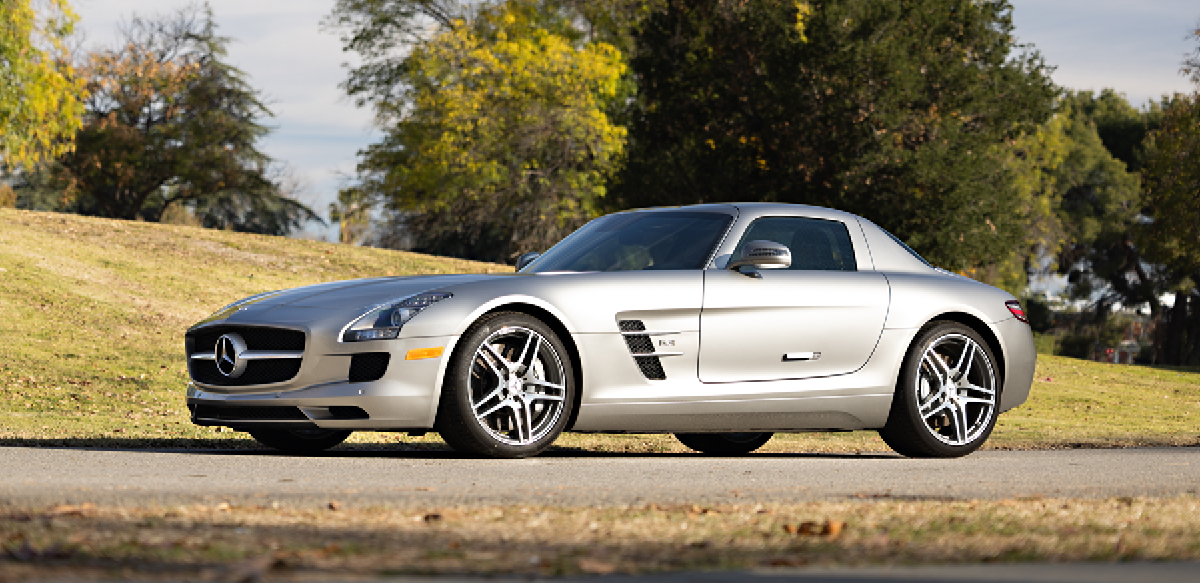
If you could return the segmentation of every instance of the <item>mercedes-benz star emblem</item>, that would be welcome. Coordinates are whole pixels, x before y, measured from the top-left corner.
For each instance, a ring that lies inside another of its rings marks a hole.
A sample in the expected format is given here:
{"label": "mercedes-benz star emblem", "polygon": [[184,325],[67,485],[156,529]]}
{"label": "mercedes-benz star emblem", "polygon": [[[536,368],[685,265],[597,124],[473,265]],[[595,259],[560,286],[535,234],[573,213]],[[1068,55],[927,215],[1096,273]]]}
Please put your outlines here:
{"label": "mercedes-benz star emblem", "polygon": [[246,370],[247,360],[241,358],[242,353],[246,351],[246,345],[243,339],[236,333],[229,333],[218,338],[215,348],[215,358],[218,371],[225,376],[231,378],[237,378]]}

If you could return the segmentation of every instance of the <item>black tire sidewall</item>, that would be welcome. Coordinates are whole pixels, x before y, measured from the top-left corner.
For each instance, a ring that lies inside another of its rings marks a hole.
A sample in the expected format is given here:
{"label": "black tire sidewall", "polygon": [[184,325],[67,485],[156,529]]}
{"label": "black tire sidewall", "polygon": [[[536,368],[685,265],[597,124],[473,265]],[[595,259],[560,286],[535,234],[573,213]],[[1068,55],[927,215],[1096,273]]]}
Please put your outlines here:
{"label": "black tire sidewall", "polygon": [[320,452],[338,445],[343,442],[351,435],[352,431],[346,430],[319,430],[323,433],[314,436],[302,434],[292,430],[282,429],[261,429],[248,432],[253,438],[264,445],[284,452],[300,454]]}
{"label": "black tire sidewall", "polygon": [[[518,458],[536,455],[550,446],[564,430],[571,417],[575,403],[575,377],[570,353],[556,332],[540,320],[522,313],[507,312],[496,314],[477,323],[460,340],[447,374],[447,390],[441,398],[450,398],[453,410],[448,412],[453,420],[440,430],[459,434],[443,437],[450,445],[467,453],[505,458]],[[520,326],[533,330],[547,340],[555,352],[563,367],[565,391],[562,410],[551,429],[538,441],[525,445],[513,445],[498,441],[475,419],[470,400],[470,374],[476,350],[495,331],[510,326]]]}
{"label": "black tire sidewall", "polygon": [[774,435],[770,432],[740,432],[734,435],[757,434],[753,439],[734,439],[731,434],[715,433],[675,433],[676,439],[689,448],[707,455],[743,455],[755,451],[767,443]]}
{"label": "black tire sidewall", "polygon": [[[948,458],[965,456],[977,450],[990,436],[995,426],[999,413],[1000,394],[1002,383],[997,361],[989,344],[973,329],[957,322],[941,321],[931,325],[920,335],[905,359],[898,385],[898,398],[903,398],[903,407],[898,411],[894,409],[892,413],[905,415],[904,423],[911,429],[909,437],[914,440],[915,452],[901,452],[907,455],[917,454],[923,457],[937,457]],[[950,445],[934,437],[919,413],[918,399],[915,373],[926,350],[937,340],[949,334],[960,334],[971,339],[984,351],[996,381],[996,401],[992,415],[982,433],[974,440],[961,446]]]}

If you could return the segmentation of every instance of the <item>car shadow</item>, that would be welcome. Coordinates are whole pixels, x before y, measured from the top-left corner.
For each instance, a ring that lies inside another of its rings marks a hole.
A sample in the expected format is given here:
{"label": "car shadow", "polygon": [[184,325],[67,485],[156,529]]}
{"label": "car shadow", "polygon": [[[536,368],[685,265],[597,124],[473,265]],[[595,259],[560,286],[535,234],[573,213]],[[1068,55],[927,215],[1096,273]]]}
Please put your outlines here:
{"label": "car shadow", "polygon": [[[297,457],[425,459],[476,459],[475,457],[459,453],[442,444],[408,443],[384,444],[345,444],[323,452],[308,454],[289,454],[267,448],[250,439],[198,440],[167,438],[0,438],[0,447],[21,447],[88,450],[97,451],[124,451],[144,453],[173,453],[197,455],[276,456]],[[607,458],[612,459],[667,459],[671,458],[744,459],[794,458],[799,459],[904,459],[897,455],[884,453],[826,452],[757,452],[741,455],[724,456],[685,452],[625,452],[601,451],[572,447],[552,447],[533,459]]]}

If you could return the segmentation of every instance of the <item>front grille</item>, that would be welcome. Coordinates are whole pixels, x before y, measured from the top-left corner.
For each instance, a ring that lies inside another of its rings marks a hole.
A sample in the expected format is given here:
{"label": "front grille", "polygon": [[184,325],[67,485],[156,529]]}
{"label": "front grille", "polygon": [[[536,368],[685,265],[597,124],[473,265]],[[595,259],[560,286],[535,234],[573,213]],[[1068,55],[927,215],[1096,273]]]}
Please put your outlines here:
{"label": "front grille", "polygon": [[305,351],[305,335],[304,331],[266,327],[238,326],[216,326],[198,330],[187,335],[189,343],[189,354],[211,352],[215,349],[217,339],[224,334],[235,333],[242,337],[249,350],[274,351]]}
{"label": "front grille", "polygon": [[238,386],[259,385],[277,383],[288,381],[297,375],[301,366],[301,359],[271,359],[252,361],[248,362],[246,368],[241,375],[236,378],[227,377],[218,370],[215,361],[207,360],[189,360],[189,367],[192,378],[197,382],[208,385],[217,386]]}
{"label": "front grille", "polygon": [[197,419],[206,419],[226,421],[308,421],[309,419],[299,408],[292,406],[232,406],[192,405],[193,417]]}
{"label": "front grille", "polygon": [[[248,351],[290,351],[301,352],[305,350],[306,340],[304,331],[258,326],[228,326],[224,325],[204,328],[187,334],[185,342],[188,355],[213,353],[218,339],[224,334],[235,333],[244,340]],[[194,381],[211,386],[232,387],[271,384],[285,382],[294,378],[299,372],[302,360],[298,358],[250,360],[243,373],[236,378],[227,377],[218,370],[215,361],[188,359],[190,375]]]}
{"label": "front grille", "polygon": [[[647,355],[655,352],[654,345],[649,335],[635,334],[624,334],[624,338],[628,348],[645,378],[652,380],[665,380],[666,376],[658,356]],[[619,328],[622,332],[634,332],[646,330],[644,322],[637,320],[622,320],[618,322]]]}
{"label": "front grille", "polygon": [[384,375],[388,367],[390,357],[389,353],[383,352],[381,353],[362,353],[352,355],[349,373],[349,382],[366,382],[378,380]]}

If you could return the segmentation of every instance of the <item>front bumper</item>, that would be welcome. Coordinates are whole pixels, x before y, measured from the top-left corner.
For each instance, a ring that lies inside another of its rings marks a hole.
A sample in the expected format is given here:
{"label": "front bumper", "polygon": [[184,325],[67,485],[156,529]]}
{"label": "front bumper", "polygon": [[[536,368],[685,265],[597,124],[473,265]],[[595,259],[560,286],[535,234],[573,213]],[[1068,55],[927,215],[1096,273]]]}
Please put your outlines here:
{"label": "front bumper", "polygon": [[[320,361],[328,364],[316,372],[305,366],[312,374],[301,373],[297,378],[281,386],[259,387],[211,387],[189,382],[186,403],[193,413],[192,421],[198,425],[225,426],[238,430],[265,428],[292,429],[415,430],[433,428],[445,365],[450,357],[456,337],[400,339],[389,341],[390,363],[380,380],[351,383],[345,373],[349,356],[321,355]],[[440,357],[415,360],[404,360],[410,349],[442,345],[445,349]],[[340,363],[335,374],[329,370],[333,363]]]}

